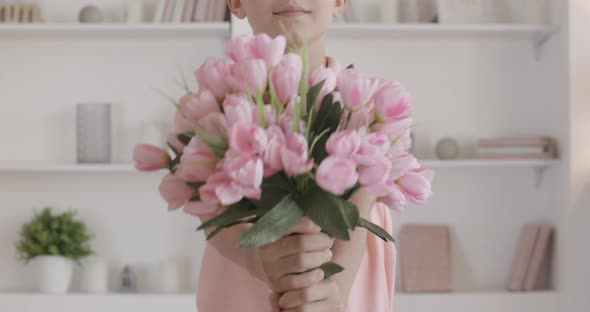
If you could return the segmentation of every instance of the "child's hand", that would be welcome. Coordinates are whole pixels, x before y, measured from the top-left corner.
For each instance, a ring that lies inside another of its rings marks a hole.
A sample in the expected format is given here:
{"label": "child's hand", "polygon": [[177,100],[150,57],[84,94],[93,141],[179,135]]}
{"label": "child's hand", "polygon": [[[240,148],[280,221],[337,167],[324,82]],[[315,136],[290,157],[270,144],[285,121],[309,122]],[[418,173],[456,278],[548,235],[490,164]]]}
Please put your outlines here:
{"label": "child's hand", "polygon": [[290,232],[291,235],[285,237],[273,243],[261,247],[256,250],[259,266],[259,278],[264,281],[273,292],[280,294],[290,290],[310,287],[319,283],[324,277],[322,269],[317,269],[323,264],[330,261],[332,254],[330,248],[334,240],[327,235],[320,232],[321,228],[307,218],[302,218],[293,228]]}
{"label": "child's hand", "polygon": [[309,312],[344,312],[345,310],[340,294],[340,289],[337,283],[329,279],[327,279],[310,287],[288,291],[279,298],[280,312],[298,312],[302,311]]}

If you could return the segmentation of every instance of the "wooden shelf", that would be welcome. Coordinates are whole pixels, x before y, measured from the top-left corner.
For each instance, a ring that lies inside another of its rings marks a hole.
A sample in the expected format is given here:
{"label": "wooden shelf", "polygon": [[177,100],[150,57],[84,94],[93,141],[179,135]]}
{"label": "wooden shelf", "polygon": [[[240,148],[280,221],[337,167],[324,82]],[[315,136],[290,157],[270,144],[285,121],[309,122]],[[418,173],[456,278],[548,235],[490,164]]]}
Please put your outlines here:
{"label": "wooden shelf", "polygon": [[[195,294],[87,294],[75,293],[62,295],[15,293],[0,294],[0,311],[13,311],[30,312],[49,309],[53,311],[70,312],[83,310],[88,312],[99,311],[136,311],[151,312],[162,311],[195,312]],[[559,296],[557,292],[542,292],[515,293],[503,292],[429,294],[416,294],[396,293],[394,300],[395,311],[414,312],[433,311],[448,312],[499,312],[525,311],[548,312],[558,311]]]}
{"label": "wooden shelf", "polygon": [[88,39],[104,37],[110,38],[119,37],[144,38],[173,39],[179,37],[187,37],[195,39],[211,37],[225,39],[229,38],[230,30],[230,25],[227,21],[217,23],[169,23],[155,24],[151,23],[135,24],[65,24],[60,24],[56,23],[50,24],[0,24],[0,37],[6,37],[16,39],[36,37],[40,38],[48,36],[57,37],[72,37],[82,39]]}

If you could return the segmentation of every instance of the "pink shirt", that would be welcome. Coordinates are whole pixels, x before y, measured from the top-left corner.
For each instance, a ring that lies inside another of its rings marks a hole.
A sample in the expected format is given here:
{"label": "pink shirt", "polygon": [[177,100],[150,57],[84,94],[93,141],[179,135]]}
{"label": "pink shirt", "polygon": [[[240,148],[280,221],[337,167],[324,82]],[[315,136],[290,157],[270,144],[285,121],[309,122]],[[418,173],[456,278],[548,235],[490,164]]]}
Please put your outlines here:
{"label": "pink shirt", "polygon": [[[211,245],[207,244],[203,258],[201,269],[197,295],[197,308],[199,312],[273,312],[269,299],[271,292],[262,282],[251,276],[248,272],[224,257]],[[348,312],[391,312],[393,308],[393,300],[395,280],[395,265],[396,251],[393,243],[383,241],[372,233],[368,233],[366,250],[352,289],[349,300]],[[392,226],[392,218],[390,210],[384,204],[376,204],[372,212],[371,218],[372,222],[391,232]]]}

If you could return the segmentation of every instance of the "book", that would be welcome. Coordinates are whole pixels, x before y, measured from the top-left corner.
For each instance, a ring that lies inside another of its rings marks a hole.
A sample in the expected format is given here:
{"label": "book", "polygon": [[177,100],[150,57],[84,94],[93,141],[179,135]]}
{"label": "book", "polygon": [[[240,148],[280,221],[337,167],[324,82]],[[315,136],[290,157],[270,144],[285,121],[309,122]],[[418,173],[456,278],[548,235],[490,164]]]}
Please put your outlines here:
{"label": "book", "polygon": [[193,18],[195,13],[196,5],[197,0],[186,0],[186,2],[184,10],[182,22],[187,23],[193,22]]}
{"label": "book", "polygon": [[184,10],[185,8],[185,4],[187,0],[176,0],[176,2],[173,14],[172,21],[174,23],[181,23],[183,19]]}
{"label": "book", "polygon": [[217,5],[214,20],[216,22],[223,22],[225,18],[226,12],[228,8],[226,1],[219,0]]}
{"label": "book", "polygon": [[206,20],[208,7],[210,0],[198,0],[196,5],[195,14],[193,20],[196,22],[205,22]]}
{"label": "book", "polygon": [[[534,155],[530,158],[536,158],[540,157],[543,158],[547,157],[552,158],[557,158],[557,150],[556,146],[552,144],[547,145],[527,146],[518,146],[514,145],[506,146],[477,146],[477,154],[480,155],[515,155],[513,156],[530,155],[528,156]],[[537,156],[542,155],[544,156]]]}
{"label": "book", "polygon": [[535,245],[533,249],[528,268],[526,272],[526,276],[523,287],[525,291],[538,290],[544,290],[549,288],[549,274],[551,261],[552,247],[553,227],[547,224],[539,225],[539,229]]}
{"label": "book", "polygon": [[168,23],[172,22],[173,18],[174,8],[175,8],[176,0],[166,0],[166,4],[163,17],[162,22]]}
{"label": "book", "polygon": [[517,246],[515,255],[513,259],[511,276],[508,285],[508,290],[513,291],[523,291],[527,271],[539,232],[540,226],[539,224],[531,223],[523,226]]}
{"label": "book", "polygon": [[551,159],[555,159],[554,155],[547,153],[525,153],[521,154],[513,153],[478,153],[476,158],[483,159],[508,160],[518,160],[533,159],[544,160]]}
{"label": "book", "polygon": [[163,22],[164,12],[166,8],[166,6],[167,0],[160,0],[156,8],[153,19],[153,23],[161,23]]}
{"label": "book", "polygon": [[224,1],[222,0],[209,0],[208,3],[209,1],[207,8],[207,14],[205,20],[205,21],[209,22],[213,22],[214,21],[216,12],[217,6],[219,3],[219,1]]}
{"label": "book", "polygon": [[478,139],[477,144],[479,146],[487,146],[491,147],[502,146],[544,146],[554,144],[555,140],[552,138],[544,136],[516,136],[514,137],[506,137],[486,138],[482,138]]}
{"label": "book", "polygon": [[403,291],[410,292],[452,292],[450,232],[449,227],[444,225],[412,224],[407,224],[402,226],[400,234],[400,250],[401,272],[402,285]]}

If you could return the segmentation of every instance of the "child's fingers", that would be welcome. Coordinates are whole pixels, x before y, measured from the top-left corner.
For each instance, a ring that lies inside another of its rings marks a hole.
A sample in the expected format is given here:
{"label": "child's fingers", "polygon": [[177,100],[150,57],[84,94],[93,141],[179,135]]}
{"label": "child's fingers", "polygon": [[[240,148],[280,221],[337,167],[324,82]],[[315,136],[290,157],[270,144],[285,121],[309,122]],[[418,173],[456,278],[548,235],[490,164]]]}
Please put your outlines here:
{"label": "child's fingers", "polygon": [[290,231],[289,234],[297,233],[302,234],[312,234],[319,233],[321,232],[321,228],[310,219],[307,217],[302,217],[297,223]]}

